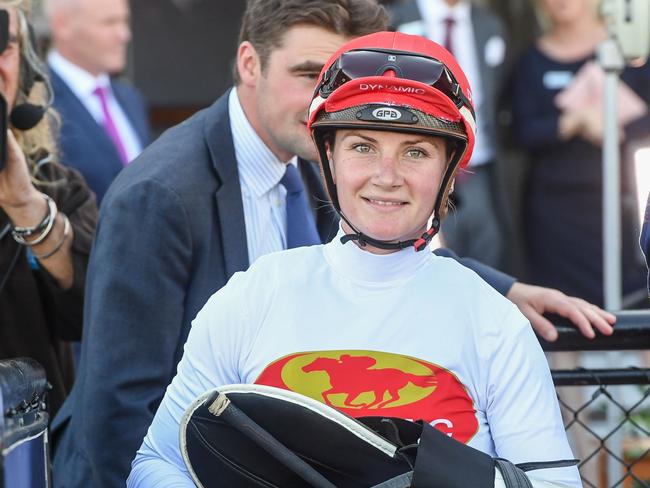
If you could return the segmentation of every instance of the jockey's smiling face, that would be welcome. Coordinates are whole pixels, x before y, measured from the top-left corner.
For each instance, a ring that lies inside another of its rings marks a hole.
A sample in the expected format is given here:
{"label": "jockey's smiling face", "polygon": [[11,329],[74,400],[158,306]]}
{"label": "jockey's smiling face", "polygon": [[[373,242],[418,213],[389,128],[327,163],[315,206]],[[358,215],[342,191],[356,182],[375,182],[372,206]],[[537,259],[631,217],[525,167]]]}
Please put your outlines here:
{"label": "jockey's smiling face", "polygon": [[[363,233],[373,238],[385,241],[400,241],[419,238],[427,229],[446,164],[446,141],[439,137],[391,132],[354,129],[355,130],[337,130],[333,144],[329,146],[328,153],[342,213]],[[379,253],[386,252],[370,247],[371,252]],[[346,232],[353,232],[346,224],[342,223]]]}

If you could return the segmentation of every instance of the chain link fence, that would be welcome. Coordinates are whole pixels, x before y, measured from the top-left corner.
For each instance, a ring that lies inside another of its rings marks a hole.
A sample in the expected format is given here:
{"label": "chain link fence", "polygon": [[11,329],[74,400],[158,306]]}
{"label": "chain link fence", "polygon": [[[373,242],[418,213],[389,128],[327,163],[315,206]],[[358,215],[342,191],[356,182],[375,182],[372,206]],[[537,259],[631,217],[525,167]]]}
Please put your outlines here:
{"label": "chain link fence", "polygon": [[[650,311],[620,312],[615,335],[608,337],[599,337],[591,342],[583,338],[571,326],[559,327],[560,337],[556,343],[541,343],[546,351],[560,351],[580,364],[585,362],[585,356],[596,357],[607,368],[594,368],[554,369],[552,373],[567,433],[575,455],[581,460],[579,465],[584,488],[650,488],[650,353]],[[557,355],[548,358],[552,366]],[[638,365],[630,368],[633,362]]]}
{"label": "chain link fence", "polygon": [[580,466],[584,487],[597,488],[613,487],[636,488],[650,488],[650,369],[608,370],[553,371],[566,429],[576,455],[581,459]]}

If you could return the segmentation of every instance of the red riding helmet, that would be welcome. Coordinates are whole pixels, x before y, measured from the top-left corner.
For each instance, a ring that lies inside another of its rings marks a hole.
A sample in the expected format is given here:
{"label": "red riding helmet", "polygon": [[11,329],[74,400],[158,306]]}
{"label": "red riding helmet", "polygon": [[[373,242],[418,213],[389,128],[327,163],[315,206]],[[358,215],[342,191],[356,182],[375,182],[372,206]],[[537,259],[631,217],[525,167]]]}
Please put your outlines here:
{"label": "red riding helmet", "polygon": [[[352,40],[339,49],[328,61],[321,72],[316,90],[310,106],[308,127],[317,146],[330,197],[336,210],[356,233],[345,237],[386,249],[399,249],[412,246],[421,251],[438,230],[440,211],[445,203],[457,168],[467,165],[474,146],[476,125],[471,90],[465,75],[451,54],[441,46],[425,38],[394,32],[379,32]],[[432,135],[446,138],[453,146],[452,156],[444,174],[436,201],[432,226],[420,239],[396,243],[379,241],[358,232],[341,211],[326,153],[325,136],[333,130],[351,127]]]}

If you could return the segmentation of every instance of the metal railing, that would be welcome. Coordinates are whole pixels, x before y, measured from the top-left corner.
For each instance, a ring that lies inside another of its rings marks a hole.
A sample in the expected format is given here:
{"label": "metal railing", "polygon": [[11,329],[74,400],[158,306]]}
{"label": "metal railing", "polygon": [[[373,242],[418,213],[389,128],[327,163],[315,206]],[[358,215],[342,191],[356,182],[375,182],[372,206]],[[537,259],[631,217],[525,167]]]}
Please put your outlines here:
{"label": "metal railing", "polygon": [[[584,368],[552,371],[567,432],[577,457],[582,458],[579,465],[584,486],[591,488],[650,488],[650,370],[647,363],[640,367]],[[626,360],[619,355],[627,353],[628,359],[635,354],[620,352],[650,350],[650,310],[644,311],[628,311],[617,314],[617,324],[613,336],[598,336],[592,340],[585,339],[577,330],[568,325],[558,325],[559,337],[555,343],[540,340],[545,351],[567,352],[602,351],[605,355],[617,350],[613,357],[617,364],[623,365]]]}

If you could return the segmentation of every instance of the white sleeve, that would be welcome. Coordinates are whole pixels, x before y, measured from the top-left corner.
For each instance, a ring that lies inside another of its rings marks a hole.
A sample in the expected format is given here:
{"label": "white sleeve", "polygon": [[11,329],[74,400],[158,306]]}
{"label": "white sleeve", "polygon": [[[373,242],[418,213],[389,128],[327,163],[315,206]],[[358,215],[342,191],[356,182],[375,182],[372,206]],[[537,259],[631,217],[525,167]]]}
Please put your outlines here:
{"label": "white sleeve", "polygon": [[[573,483],[568,484],[563,482],[548,481],[538,480],[534,480],[529,478],[533,487],[534,488],[574,488],[576,485]],[[507,488],[503,477],[499,470],[495,468],[495,477],[494,488]]]}
{"label": "white sleeve", "polygon": [[[566,460],[574,457],[568,444],[556,394],[546,359],[530,325],[513,305],[504,317],[503,332],[493,339],[491,354],[488,358],[487,395],[486,415],[497,456],[515,463]],[[582,487],[577,467],[533,470],[526,474],[535,486],[555,486]]]}
{"label": "white sleeve", "polygon": [[179,425],[184,412],[198,396],[215,387],[226,384],[240,383],[238,363],[249,323],[247,314],[251,303],[244,300],[246,294],[242,292],[245,273],[238,273],[232,277],[228,284],[210,298],[193,322],[176,375],[168,388],[132,465],[132,470],[127,482],[128,488],[161,487],[191,487],[195,486],[186,468],[180,452],[179,441]]}

